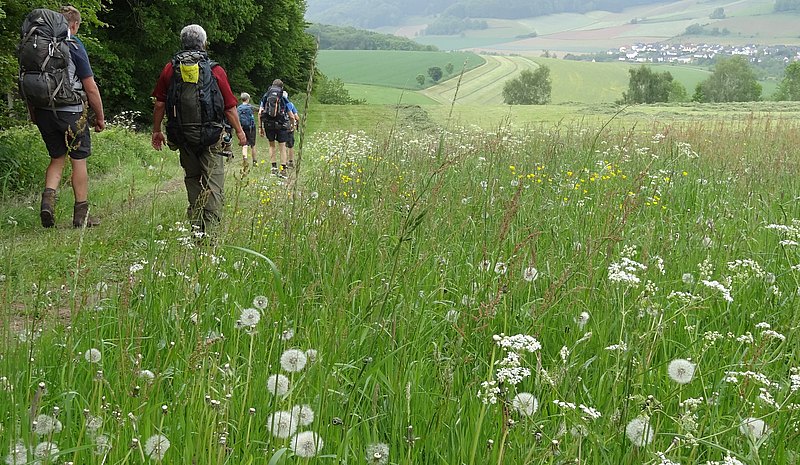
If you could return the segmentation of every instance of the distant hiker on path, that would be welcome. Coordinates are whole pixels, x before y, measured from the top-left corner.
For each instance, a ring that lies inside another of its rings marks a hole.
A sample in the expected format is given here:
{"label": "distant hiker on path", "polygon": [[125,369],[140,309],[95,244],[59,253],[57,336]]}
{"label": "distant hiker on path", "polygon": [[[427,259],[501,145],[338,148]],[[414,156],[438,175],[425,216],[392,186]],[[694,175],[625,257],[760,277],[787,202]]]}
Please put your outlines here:
{"label": "distant hiker on path", "polygon": [[[95,80],[86,50],[76,35],[81,23],[81,13],[72,6],[63,6],[60,13],[44,9],[33,10],[26,19],[22,27],[22,37],[19,50],[20,74],[20,91],[26,101],[31,119],[37,125],[50,157],[50,162],[45,173],[45,188],[41,198],[40,217],[42,226],[46,228],[55,226],[56,190],[60,183],[68,154],[72,168],[71,182],[74,194],[73,227],[89,227],[99,225],[99,221],[89,215],[87,158],[91,155],[91,141],[88,114],[85,107],[85,99],[95,114],[94,129],[98,133],[105,129],[104,111],[101,96]],[[59,85],[54,90],[46,85],[47,80]]]}
{"label": "distant hiker on path", "polygon": [[289,99],[288,93],[284,90],[283,95],[287,103],[287,115],[289,118],[289,132],[286,144],[287,150],[287,166],[290,170],[294,168],[294,156],[295,152],[294,149],[296,132],[299,128],[300,119],[299,118],[298,112],[295,106]]}
{"label": "distant hiker on path", "polygon": [[240,98],[242,103],[237,108],[240,122],[247,139],[247,144],[242,147],[243,162],[247,166],[248,156],[248,151],[252,151],[252,162],[253,166],[257,165],[256,151],[255,146],[256,146],[257,132],[253,107],[250,103],[250,94],[246,92],[242,92]]}
{"label": "distant hiker on path", "polygon": [[[237,100],[231,90],[225,70],[215,62],[209,60],[206,50],[207,38],[205,30],[196,23],[183,28],[180,35],[182,49],[163,68],[152,95],[156,100],[153,116],[152,146],[159,151],[166,142],[171,150],[179,150],[181,165],[185,172],[185,185],[187,190],[189,206],[187,212],[190,222],[202,233],[208,234],[213,226],[220,222],[223,203],[224,171],[222,138],[225,118],[235,130],[240,146],[247,145],[247,138],[240,124],[237,111]],[[166,137],[161,131],[161,123],[166,113]]]}
{"label": "distant hiker on path", "polygon": [[[275,79],[270,87],[264,95],[260,103],[259,114],[261,122],[261,134],[266,136],[269,142],[270,159],[272,167],[272,173],[282,179],[287,178],[286,174],[287,162],[286,143],[289,137],[288,128],[289,121],[286,110],[286,100],[283,96],[283,82],[279,79]],[[280,152],[280,158],[281,166],[278,170],[275,149],[276,141]]]}

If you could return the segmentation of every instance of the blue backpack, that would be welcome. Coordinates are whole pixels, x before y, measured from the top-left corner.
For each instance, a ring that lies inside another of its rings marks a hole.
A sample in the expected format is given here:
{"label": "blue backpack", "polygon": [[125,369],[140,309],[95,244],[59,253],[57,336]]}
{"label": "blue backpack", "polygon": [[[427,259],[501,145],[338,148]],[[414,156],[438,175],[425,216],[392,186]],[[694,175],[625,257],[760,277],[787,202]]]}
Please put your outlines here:
{"label": "blue backpack", "polygon": [[237,107],[238,115],[240,123],[243,128],[250,128],[255,127],[255,120],[253,110],[249,103],[242,103]]}

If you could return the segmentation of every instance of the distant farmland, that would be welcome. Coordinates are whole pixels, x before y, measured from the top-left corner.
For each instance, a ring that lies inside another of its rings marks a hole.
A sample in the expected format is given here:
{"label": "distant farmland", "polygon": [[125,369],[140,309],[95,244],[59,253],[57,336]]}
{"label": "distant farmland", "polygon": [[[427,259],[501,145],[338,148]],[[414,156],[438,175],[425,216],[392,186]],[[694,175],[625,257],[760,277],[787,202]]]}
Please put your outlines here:
{"label": "distant farmland", "polygon": [[[433,84],[427,74],[428,67],[438,66],[444,71],[447,64],[452,63],[454,69],[453,74],[458,74],[466,62],[467,69],[472,69],[484,64],[485,60],[477,54],[470,52],[427,52],[405,51],[352,51],[326,50],[320,52],[317,59],[320,70],[327,76],[342,79],[345,83],[374,85],[414,90],[422,88],[416,81],[417,75],[422,74],[426,77],[425,87]],[[445,73],[442,79],[450,77]]]}

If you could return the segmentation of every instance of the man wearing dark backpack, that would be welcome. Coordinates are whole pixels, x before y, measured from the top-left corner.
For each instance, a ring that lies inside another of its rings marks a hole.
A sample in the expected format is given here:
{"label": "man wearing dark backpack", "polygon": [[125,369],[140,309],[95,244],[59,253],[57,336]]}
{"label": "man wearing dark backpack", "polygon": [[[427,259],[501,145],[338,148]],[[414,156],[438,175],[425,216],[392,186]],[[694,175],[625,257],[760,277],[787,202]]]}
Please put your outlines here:
{"label": "man wearing dark backpack", "polygon": [[250,94],[246,92],[242,92],[240,98],[242,103],[237,108],[240,122],[247,138],[247,144],[242,147],[243,162],[246,166],[248,162],[248,151],[252,151],[252,162],[253,166],[257,165],[256,151],[255,147],[256,145],[257,133],[254,113],[253,108],[250,103]]}
{"label": "man wearing dark backpack", "polygon": [[42,226],[47,228],[55,226],[56,190],[60,183],[68,154],[72,167],[71,183],[74,194],[73,227],[89,227],[99,225],[99,221],[89,215],[87,158],[91,152],[91,140],[87,113],[84,98],[95,114],[94,129],[98,133],[104,130],[105,124],[102,101],[84,45],[75,37],[81,24],[81,13],[72,6],[64,6],[60,13],[44,9],[33,10],[24,21],[22,28],[22,38],[18,50],[20,68],[19,85],[20,91],[26,101],[31,119],[37,125],[50,156],[50,161],[45,174],[45,188],[41,198],[40,217]]}
{"label": "man wearing dark backpack", "polygon": [[[181,165],[185,172],[185,182],[189,204],[187,213],[190,220],[199,233],[207,234],[220,220],[223,203],[224,165],[222,156],[223,146],[224,123],[226,118],[235,131],[241,147],[248,143],[239,120],[237,110],[237,100],[231,91],[225,70],[209,59],[206,51],[207,37],[205,30],[199,25],[193,24],[183,28],[180,34],[182,48],[162,70],[152,95],[156,100],[153,117],[152,146],[159,151],[165,143],[173,150],[179,150]],[[167,136],[162,133],[161,124],[165,115]]]}
{"label": "man wearing dark backpack", "polygon": [[[286,174],[287,164],[287,154],[286,143],[289,137],[288,128],[288,117],[286,113],[286,100],[283,96],[283,82],[279,79],[275,79],[270,87],[262,98],[259,109],[259,114],[261,121],[261,135],[265,136],[269,143],[269,147],[270,159],[272,167],[272,173],[282,179],[287,178]],[[275,150],[276,142],[280,153],[280,159],[281,165],[279,170],[277,164]]]}

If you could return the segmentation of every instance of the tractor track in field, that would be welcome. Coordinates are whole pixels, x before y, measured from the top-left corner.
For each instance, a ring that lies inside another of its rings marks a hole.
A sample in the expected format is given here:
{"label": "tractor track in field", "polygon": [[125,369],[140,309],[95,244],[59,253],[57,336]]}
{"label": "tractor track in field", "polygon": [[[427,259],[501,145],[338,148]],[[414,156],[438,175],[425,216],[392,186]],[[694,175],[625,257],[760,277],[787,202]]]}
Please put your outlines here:
{"label": "tractor track in field", "polygon": [[[469,104],[486,103],[495,104],[502,103],[502,90],[504,82],[525,69],[535,68],[537,65],[529,59],[522,57],[494,56],[484,56],[486,63],[478,68],[465,72],[462,78],[455,101],[460,104]],[[442,83],[419,92],[442,104],[452,104],[458,82],[458,77],[454,77]]]}

